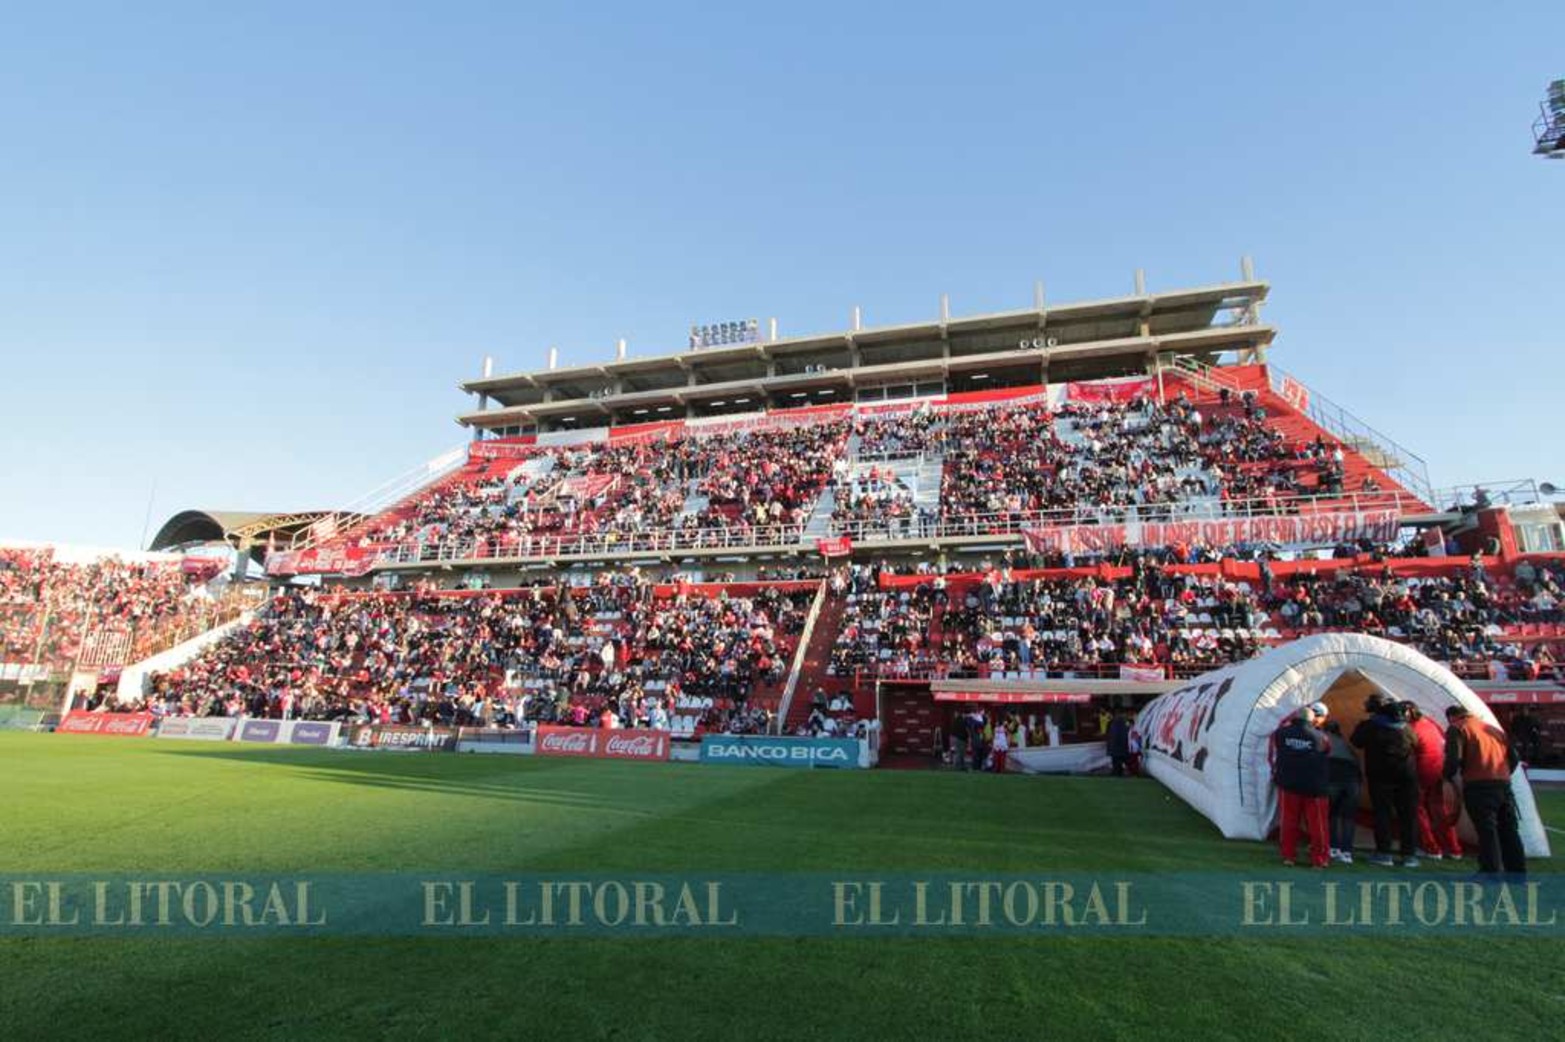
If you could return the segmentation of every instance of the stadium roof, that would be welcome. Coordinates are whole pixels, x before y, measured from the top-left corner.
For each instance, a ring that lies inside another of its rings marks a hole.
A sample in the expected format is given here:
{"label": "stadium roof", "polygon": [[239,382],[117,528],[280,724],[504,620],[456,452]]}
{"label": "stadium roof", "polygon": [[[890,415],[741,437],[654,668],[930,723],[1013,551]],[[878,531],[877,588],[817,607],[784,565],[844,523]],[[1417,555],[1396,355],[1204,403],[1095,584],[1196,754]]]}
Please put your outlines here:
{"label": "stadium roof", "polygon": [[290,513],[188,509],[174,514],[160,527],[151,544],[151,549],[159,550],[199,543],[223,541],[234,545],[264,543],[268,535],[275,535],[279,541],[289,538],[312,523],[337,512],[321,510]]}
{"label": "stadium roof", "polygon": [[461,383],[461,390],[479,397],[480,410],[458,416],[459,423],[481,427],[574,414],[606,416],[638,406],[696,403],[786,389],[838,394],[889,380],[952,378],[963,372],[983,373],[997,366],[1030,366],[1053,379],[1089,379],[1123,374],[1113,367],[1161,352],[1214,355],[1227,351],[1263,350],[1275,338],[1275,328],[1258,323],[1257,310],[1269,292],[1268,283],[1250,278],[1197,288],[1051,306],[1039,299],[1033,308],[961,317],[945,314],[931,321],[768,340],[655,356],[487,377]]}

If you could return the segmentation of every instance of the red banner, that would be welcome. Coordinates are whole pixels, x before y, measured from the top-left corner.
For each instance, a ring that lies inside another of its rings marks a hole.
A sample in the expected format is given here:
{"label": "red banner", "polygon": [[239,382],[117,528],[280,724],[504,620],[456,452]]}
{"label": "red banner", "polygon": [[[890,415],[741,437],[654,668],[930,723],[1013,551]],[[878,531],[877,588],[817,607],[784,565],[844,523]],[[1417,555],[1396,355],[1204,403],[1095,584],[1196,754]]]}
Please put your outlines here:
{"label": "red banner", "polygon": [[498,441],[479,441],[470,443],[468,450],[468,461],[490,460],[504,458],[523,459],[535,454],[536,435],[528,435],[523,437]]}
{"label": "red banner", "polygon": [[1285,545],[1327,545],[1367,538],[1375,542],[1392,542],[1401,527],[1398,510],[1385,509],[1355,513],[1337,513],[1229,518],[1204,520],[1039,527],[1022,531],[1031,552],[1070,552],[1076,554],[1101,552],[1128,546],[1167,546],[1179,543],[1219,547],[1239,543],[1275,543]]}
{"label": "red banner", "polygon": [[1518,690],[1479,690],[1475,691],[1486,704],[1498,705],[1543,704],[1565,704],[1565,690],[1550,690],[1520,689]]}
{"label": "red banner", "polygon": [[1138,397],[1149,397],[1155,393],[1155,381],[1150,378],[1135,378],[1127,380],[1094,382],[1090,383],[1073,382],[1068,385],[1068,401],[1092,403],[1124,403]]}
{"label": "red banner", "polygon": [[186,555],[181,562],[182,572],[199,582],[206,582],[227,568],[232,559],[224,559],[208,556]]}
{"label": "red banner", "polygon": [[535,753],[545,756],[608,758],[667,761],[670,754],[670,735],[667,731],[630,729],[598,729],[545,725],[538,725],[535,735]]}
{"label": "red banner", "polygon": [[153,722],[153,714],[146,712],[126,713],[73,711],[68,713],[56,728],[56,733],[91,734],[122,736],[145,736],[150,732]]}
{"label": "red banner", "polygon": [[1076,704],[1089,703],[1093,697],[1090,693],[1068,692],[1016,692],[938,691],[932,696],[936,702],[993,703],[1011,704],[1016,703],[1069,703]]}
{"label": "red banner", "polygon": [[837,536],[817,540],[817,549],[822,556],[828,558],[847,556],[851,553],[852,547],[851,538],[846,536]]}
{"label": "red banner", "polygon": [[370,570],[379,552],[377,547],[322,546],[299,551],[274,551],[266,556],[265,565],[268,575],[297,575],[338,573],[348,576],[362,576]]}

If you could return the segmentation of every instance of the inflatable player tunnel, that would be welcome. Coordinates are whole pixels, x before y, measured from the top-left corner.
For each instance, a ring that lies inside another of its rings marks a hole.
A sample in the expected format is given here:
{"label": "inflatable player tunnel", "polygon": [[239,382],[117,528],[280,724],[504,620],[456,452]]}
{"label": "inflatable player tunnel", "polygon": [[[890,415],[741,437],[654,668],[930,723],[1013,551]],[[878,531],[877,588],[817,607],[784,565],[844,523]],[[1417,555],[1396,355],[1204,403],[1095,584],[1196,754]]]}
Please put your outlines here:
{"label": "inflatable player tunnel", "polygon": [[[1160,696],[1143,708],[1137,720],[1147,771],[1211,821],[1229,838],[1264,839],[1276,825],[1279,800],[1271,778],[1268,754],[1269,736],[1298,708],[1320,700],[1348,736],[1364,714],[1363,703],[1375,690],[1413,703],[1443,728],[1446,708],[1459,703],[1484,722],[1496,725],[1495,717],[1467,685],[1440,664],[1403,645],[1366,635],[1333,633],[1309,637],[1278,647],[1256,658],[1202,675],[1183,687]],[[1512,777],[1522,836],[1528,856],[1549,856],[1548,838],[1524,773],[1520,770]],[[1474,837],[1465,814],[1458,828],[1466,841]]]}

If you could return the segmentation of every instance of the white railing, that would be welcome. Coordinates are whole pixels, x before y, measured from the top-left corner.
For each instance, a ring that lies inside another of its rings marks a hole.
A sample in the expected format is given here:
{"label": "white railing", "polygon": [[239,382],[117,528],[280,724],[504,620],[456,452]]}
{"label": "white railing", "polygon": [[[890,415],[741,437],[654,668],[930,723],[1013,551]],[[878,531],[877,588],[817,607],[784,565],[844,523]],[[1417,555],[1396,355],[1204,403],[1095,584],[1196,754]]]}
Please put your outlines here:
{"label": "white railing", "polygon": [[921,520],[917,517],[887,521],[846,521],[833,524],[833,534],[866,541],[896,539],[953,538],[1019,533],[1026,529],[1056,526],[1213,520],[1315,513],[1356,513],[1385,510],[1423,513],[1423,505],[1414,495],[1398,489],[1337,495],[1272,497],[1222,501],[1215,499],[1121,506],[1080,505],[1055,509],[1006,512],[947,513],[937,520]]}
{"label": "white railing", "polygon": [[467,461],[467,446],[463,445],[448,451],[418,467],[399,475],[360,497],[346,507],[330,514],[302,530],[294,537],[290,549],[303,550],[340,539],[361,528],[386,511],[418,494],[459,469]]}
{"label": "white railing", "polygon": [[1387,472],[1400,483],[1431,506],[1435,506],[1426,462],[1418,456],[1284,371],[1268,364],[1268,376],[1276,381],[1289,380],[1308,391],[1307,401],[1298,411],[1351,449],[1368,458],[1367,445],[1381,458],[1368,460],[1372,465]]}
{"label": "white railing", "polygon": [[809,646],[827,594],[828,580],[821,580],[799,639],[794,658],[774,721],[773,734],[783,734],[786,723],[807,656]]}
{"label": "white railing", "polygon": [[[1024,530],[1055,526],[1214,520],[1319,513],[1356,513],[1390,510],[1406,513],[1423,513],[1424,504],[1402,489],[1337,495],[1279,497],[1224,501],[1212,500],[1120,507],[1080,506],[1049,510],[955,514],[936,519],[910,518],[906,524],[871,521],[834,522],[831,533],[863,542],[976,538],[1020,535]],[[482,561],[506,562],[555,560],[564,557],[611,558],[626,554],[749,551],[772,547],[798,551],[811,543],[802,524],[745,528],[583,533],[561,536],[538,535],[515,538],[463,537],[436,541],[408,542],[379,548],[375,566]]]}
{"label": "white railing", "polygon": [[376,566],[433,562],[551,560],[563,557],[610,557],[630,553],[671,553],[683,551],[720,551],[728,549],[752,549],[771,546],[794,548],[805,541],[803,525],[796,524],[751,528],[583,533],[561,536],[537,535],[508,539],[464,537],[438,541],[410,542],[379,548]]}
{"label": "white railing", "polygon": [[1482,498],[1489,506],[1522,506],[1550,501],[1535,479],[1506,479],[1501,481],[1484,482],[1434,490],[1432,505],[1438,509],[1460,509],[1479,506],[1479,491],[1482,490]]}

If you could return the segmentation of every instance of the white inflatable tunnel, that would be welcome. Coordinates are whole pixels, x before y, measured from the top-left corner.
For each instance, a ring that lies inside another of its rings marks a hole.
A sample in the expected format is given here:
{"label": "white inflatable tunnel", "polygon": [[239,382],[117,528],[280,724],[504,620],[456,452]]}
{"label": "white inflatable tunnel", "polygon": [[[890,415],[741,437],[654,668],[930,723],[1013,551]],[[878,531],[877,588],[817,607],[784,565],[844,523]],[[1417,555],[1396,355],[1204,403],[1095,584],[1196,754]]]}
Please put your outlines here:
{"label": "white inflatable tunnel", "polygon": [[[1268,746],[1271,735],[1297,708],[1320,700],[1349,735],[1362,716],[1365,697],[1377,690],[1413,703],[1444,728],[1446,708],[1459,703],[1484,722],[1497,725],[1494,715],[1472,690],[1444,666],[1405,646],[1362,634],[1323,634],[1294,641],[1250,660],[1211,672],[1151,701],[1136,718],[1147,771],[1216,825],[1225,837],[1262,840],[1276,827],[1278,799],[1270,774]],[[1522,836],[1528,856],[1549,857],[1547,836],[1526,778],[1520,770],[1512,779]],[[1473,837],[1465,815],[1460,827],[1465,840]]]}

